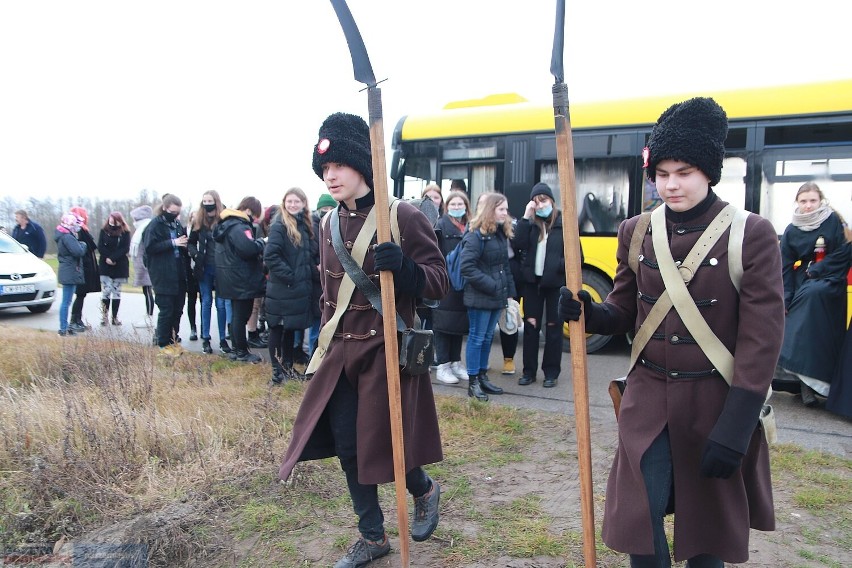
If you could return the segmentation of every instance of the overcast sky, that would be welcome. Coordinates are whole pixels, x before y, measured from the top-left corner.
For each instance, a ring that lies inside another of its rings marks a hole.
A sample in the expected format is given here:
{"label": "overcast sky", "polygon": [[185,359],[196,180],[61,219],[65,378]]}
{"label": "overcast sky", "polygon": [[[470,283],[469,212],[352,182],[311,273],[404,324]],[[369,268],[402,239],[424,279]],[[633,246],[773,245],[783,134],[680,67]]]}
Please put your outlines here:
{"label": "overcast sky", "polygon": [[[142,189],[174,194],[195,205],[205,189],[217,189],[231,206],[245,195],[256,195],[266,205],[278,202],[286,188],[300,185],[314,201],[325,188],[309,166],[319,124],[330,112],[345,111],[367,116],[367,95],[354,80],[348,46],[328,0],[244,0],[240,1],[2,0],[0,10],[0,196],[68,196],[133,197]],[[565,70],[571,102],[605,99],[833,79],[852,75],[847,21],[833,0],[717,0],[711,3],[676,0],[567,0]],[[553,78],[549,73],[556,0],[348,0],[361,32],[382,90],[387,143],[400,116],[439,108],[449,101],[515,91],[531,100],[550,103]]]}

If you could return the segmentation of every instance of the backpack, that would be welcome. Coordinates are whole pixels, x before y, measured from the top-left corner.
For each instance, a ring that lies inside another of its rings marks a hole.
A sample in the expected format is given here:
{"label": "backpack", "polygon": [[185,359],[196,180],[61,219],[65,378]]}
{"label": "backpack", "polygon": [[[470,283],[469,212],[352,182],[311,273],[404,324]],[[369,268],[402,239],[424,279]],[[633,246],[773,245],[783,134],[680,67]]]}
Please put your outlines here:
{"label": "backpack", "polygon": [[[447,256],[446,261],[447,271],[450,284],[455,291],[463,291],[467,282],[461,273],[461,255],[463,242],[463,238]],[[480,245],[480,255],[484,246],[484,241],[479,237]]]}

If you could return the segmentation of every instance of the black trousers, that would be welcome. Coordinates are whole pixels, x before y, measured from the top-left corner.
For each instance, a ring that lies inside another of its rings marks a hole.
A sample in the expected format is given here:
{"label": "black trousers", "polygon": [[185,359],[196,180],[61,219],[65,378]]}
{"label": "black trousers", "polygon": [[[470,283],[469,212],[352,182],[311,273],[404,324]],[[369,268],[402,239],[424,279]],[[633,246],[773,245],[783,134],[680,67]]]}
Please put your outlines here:
{"label": "black trousers", "polygon": [[248,321],[252,313],[254,301],[253,299],[232,299],[232,312],[231,337],[236,351],[246,351],[248,348],[247,342],[246,327]]}
{"label": "black trousers", "polygon": [[282,325],[269,328],[268,348],[273,367],[277,369],[286,368],[291,368],[294,362],[294,356],[296,348],[294,343],[295,339],[296,330],[285,330]]}
{"label": "black trousers", "polygon": [[75,291],[75,298],[71,308],[71,322],[82,322],[82,312],[87,292],[84,291],[80,292],[80,286],[78,286]]}
{"label": "black trousers", "polygon": [[[539,338],[543,323],[545,330],[545,345],[541,365],[545,378],[558,378],[561,370],[562,344],[562,324],[559,320],[558,315],[559,287],[541,287],[536,284],[527,283],[524,290],[524,328],[523,351],[523,373],[534,378],[538,368]],[[536,326],[531,325],[528,318],[536,319]]]}
{"label": "black trousers", "polygon": [[[332,434],[334,438],[335,449],[346,477],[354,511],[358,517],[358,530],[366,540],[377,541],[384,538],[384,519],[378,497],[378,486],[373,484],[365,485],[358,482],[357,455],[357,430],[356,425],[358,402],[358,395],[343,372],[340,377],[324,413],[329,421]],[[406,475],[406,486],[409,492],[416,497],[423,495],[431,489],[431,480],[422,468],[418,466],[410,470]]]}
{"label": "black trousers", "polygon": [[438,364],[457,361],[461,361],[461,354],[463,339],[463,335],[450,334],[438,331],[434,331],[435,359]]}
{"label": "black trousers", "polygon": [[157,331],[157,342],[158,346],[163,347],[175,343],[175,339],[182,315],[185,298],[185,290],[177,294],[155,294],[155,301],[158,308]]}

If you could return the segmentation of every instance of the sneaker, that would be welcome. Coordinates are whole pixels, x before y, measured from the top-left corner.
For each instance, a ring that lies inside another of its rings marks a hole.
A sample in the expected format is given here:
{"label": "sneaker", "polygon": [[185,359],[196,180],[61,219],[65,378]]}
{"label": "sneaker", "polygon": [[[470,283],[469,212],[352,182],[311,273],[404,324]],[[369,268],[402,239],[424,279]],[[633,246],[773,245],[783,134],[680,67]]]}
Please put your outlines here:
{"label": "sneaker", "polygon": [[437,370],[436,379],[440,382],[446,384],[457,384],[459,380],[452,371],[451,362],[439,364]]}
{"label": "sneaker", "polygon": [[513,375],[516,371],[514,362],[513,358],[504,358],[503,366],[502,370],[502,374],[507,375]]}
{"label": "sneaker", "polygon": [[206,354],[212,354],[213,352],[209,339],[204,339],[202,345],[202,352]]}
{"label": "sneaker", "polygon": [[64,330],[58,330],[58,335],[61,336],[72,336],[76,335],[76,331],[75,333],[74,330],[69,327],[68,329]]}
{"label": "sneaker", "polygon": [[67,328],[75,333],[87,332],[90,328],[86,325],[81,322],[70,322]]}
{"label": "sneaker", "polygon": [[455,377],[460,380],[467,380],[468,378],[466,368],[462,365],[461,361],[454,361],[450,363],[450,368]]}
{"label": "sneaker", "polygon": [[253,353],[247,350],[236,352],[235,361],[245,363],[249,363],[256,364],[262,362],[263,360],[260,356]]}
{"label": "sneaker", "polygon": [[414,499],[415,508],[414,515],[411,525],[411,536],[414,541],[419,542],[425,541],[431,536],[438,524],[439,518],[440,485],[432,479],[432,487],[427,493],[420,497]]}
{"label": "sneaker", "polygon": [[227,340],[220,340],[220,342],[219,346],[222,353],[227,354],[232,352],[232,349],[229,344]]}
{"label": "sneaker", "polygon": [[335,563],[334,568],[359,568],[365,566],[371,562],[388,554],[391,549],[389,541],[386,534],[381,541],[376,542],[367,540],[362,537],[357,540],[348,550],[345,556]]}

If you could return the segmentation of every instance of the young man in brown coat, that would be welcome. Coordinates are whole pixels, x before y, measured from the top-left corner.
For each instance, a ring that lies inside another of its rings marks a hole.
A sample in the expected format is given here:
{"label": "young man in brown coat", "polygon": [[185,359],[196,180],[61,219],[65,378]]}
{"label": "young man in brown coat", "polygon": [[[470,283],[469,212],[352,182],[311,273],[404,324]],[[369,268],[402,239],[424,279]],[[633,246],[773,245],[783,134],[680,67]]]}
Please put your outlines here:
{"label": "young man in brown coat", "polygon": [[[293,428],[292,437],[279,472],[286,481],[298,461],[337,456],[345,473],[361,536],[334,568],[353,568],[363,566],[391,551],[377,494],[377,484],[394,480],[383,319],[365,295],[356,288],[327,348],[320,344],[314,357],[323,356],[307,388]],[[320,274],[322,289],[322,327],[334,316],[345,271],[332,245],[330,216],[337,215],[343,244],[351,251],[375,205],[368,124],[358,116],[337,112],[324,120],[313,154],[313,168],[339,205],[320,223]],[[413,324],[416,297],[441,298],[448,292],[446,265],[431,224],[421,212],[404,201],[397,208],[401,243],[384,243],[375,247],[376,238],[374,233],[361,268],[377,286],[379,270],[393,271],[397,310],[407,325]],[[437,526],[440,488],[420,466],[443,460],[437,416],[429,373],[411,376],[402,371],[400,376],[407,487],[416,504],[410,533],[415,541],[427,540]]]}
{"label": "young man in brown coat", "polygon": [[[619,415],[619,445],[608,481],[602,537],[608,547],[630,554],[631,567],[670,567],[671,563],[662,517],[674,511],[674,559],[694,568],[722,568],[723,562],[747,562],[749,529],[775,530],[767,441],[758,421],[780,350],[785,323],[778,240],[772,224],[754,213],[746,217],[742,242],[742,274],[739,293],[729,270],[728,247],[731,229],[725,229],[690,278],[684,275],[687,255],[726,205],[711,189],[720,181],[728,123],[723,109],[710,98],[696,98],[674,105],[662,114],[653,129],[645,153],[647,174],[663,201],[665,239],[648,230],[642,237],[635,274],[628,264],[628,251],[639,216],[623,222],[618,231],[618,265],[613,290],[603,303],[595,304],[582,290],[578,297],[584,302],[587,331],[612,335],[639,329],[656,302],[671,289],[664,285],[661,268],[681,266],[675,273],[689,283],[681,307],[693,302],[701,316],[734,359],[730,386],[699,343],[704,337],[693,336],[678,309],[671,308],[656,328],[629,373]],[[570,290],[561,289],[560,314],[566,319],[578,320],[581,306]],[[653,241],[665,249],[666,241],[672,257],[663,264]]]}

